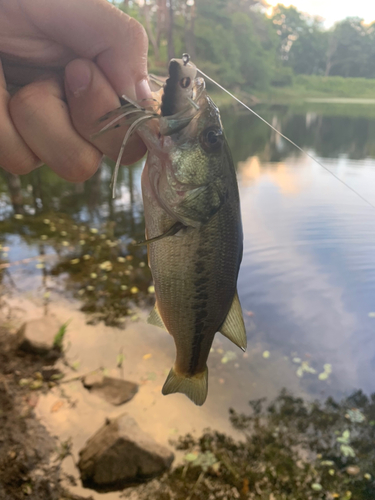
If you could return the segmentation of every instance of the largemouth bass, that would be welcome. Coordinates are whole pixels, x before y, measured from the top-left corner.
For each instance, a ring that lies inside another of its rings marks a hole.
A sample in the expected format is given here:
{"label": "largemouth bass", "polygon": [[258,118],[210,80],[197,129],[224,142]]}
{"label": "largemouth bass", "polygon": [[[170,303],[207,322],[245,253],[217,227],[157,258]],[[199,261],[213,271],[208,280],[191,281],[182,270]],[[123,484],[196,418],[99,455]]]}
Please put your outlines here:
{"label": "largemouth bass", "polygon": [[168,80],[164,86],[159,113],[149,109],[143,116],[140,109],[132,120],[148,149],[148,157],[142,175],[142,187],[149,261],[155,287],[156,304],[148,319],[149,323],[163,328],[173,336],[176,347],[176,360],[162,389],[164,395],[178,392],[183,393],[198,405],[202,405],[207,398],[208,382],[207,360],[215,334],[220,332],[242,349],[246,350],[246,335],[241,308],[236,289],[237,278],[242,257],[243,240],[238,187],[231,153],[224,134],[219,111],[206,92],[203,79],[196,77],[196,67],[185,59],[170,61]]}

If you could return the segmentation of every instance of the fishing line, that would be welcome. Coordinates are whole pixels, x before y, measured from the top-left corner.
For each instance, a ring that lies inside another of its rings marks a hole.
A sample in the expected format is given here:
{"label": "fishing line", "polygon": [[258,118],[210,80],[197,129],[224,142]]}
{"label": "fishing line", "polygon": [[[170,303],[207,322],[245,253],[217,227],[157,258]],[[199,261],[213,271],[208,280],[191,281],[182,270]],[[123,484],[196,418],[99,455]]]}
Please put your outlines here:
{"label": "fishing line", "polygon": [[251,108],[244,103],[229,91],[222,86],[217,82],[202,71],[197,68],[197,70],[203,77],[207,79],[213,83],[230,96],[254,115],[267,125],[274,131],[283,138],[291,144],[301,152],[307,156],[329,173],[366,203],[374,209],[375,209],[375,205],[373,204],[365,198],[353,188],[344,181],[313,156],[304,150],[272,125],[268,122]]}

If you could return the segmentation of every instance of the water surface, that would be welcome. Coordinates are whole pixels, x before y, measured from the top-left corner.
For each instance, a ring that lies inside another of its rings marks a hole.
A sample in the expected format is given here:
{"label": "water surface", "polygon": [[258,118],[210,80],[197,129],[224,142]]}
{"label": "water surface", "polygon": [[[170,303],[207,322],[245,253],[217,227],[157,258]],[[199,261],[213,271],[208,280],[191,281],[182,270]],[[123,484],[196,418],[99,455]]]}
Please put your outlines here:
{"label": "water surface", "polygon": [[[239,297],[243,306],[249,347],[245,355],[219,334],[209,360],[210,382],[209,396],[204,409],[194,408],[181,394],[162,398],[160,388],[173,360],[174,350],[172,339],[159,329],[149,349],[163,349],[163,369],[148,379],[158,390],[152,394],[157,407],[173,408],[176,402],[184,401],[180,415],[175,410],[174,419],[186,420],[184,411],[207,416],[209,426],[226,417],[228,407],[244,408],[248,400],[257,397],[274,397],[283,386],[307,397],[343,397],[358,388],[368,393],[374,392],[375,368],[375,210],[321,167],[295,149],[254,117],[234,108],[222,114],[238,175],[245,240],[243,261],[238,282]],[[132,318],[132,330],[145,328],[136,307],[149,308],[153,302],[152,285],[145,249],[132,247],[131,240],[142,238],[144,228],[140,185],[141,163],[121,170],[117,199],[112,201],[109,184],[113,164],[106,163],[96,175],[84,184],[67,184],[44,167],[12,184],[0,176],[0,260],[8,266],[0,278],[15,293],[38,293],[48,302],[48,294],[57,289],[87,311],[91,322],[105,321],[112,326],[121,315]],[[375,205],[375,118],[366,106],[327,105],[323,108],[310,104],[308,108],[295,109],[288,107],[262,108],[258,110],[275,126],[324,164],[334,174]],[[96,346],[83,334],[75,336],[73,350],[77,360],[86,347],[93,353]],[[111,352],[104,364],[114,367],[116,354]],[[115,337],[127,336],[126,329]],[[100,338],[104,347],[104,329]]]}

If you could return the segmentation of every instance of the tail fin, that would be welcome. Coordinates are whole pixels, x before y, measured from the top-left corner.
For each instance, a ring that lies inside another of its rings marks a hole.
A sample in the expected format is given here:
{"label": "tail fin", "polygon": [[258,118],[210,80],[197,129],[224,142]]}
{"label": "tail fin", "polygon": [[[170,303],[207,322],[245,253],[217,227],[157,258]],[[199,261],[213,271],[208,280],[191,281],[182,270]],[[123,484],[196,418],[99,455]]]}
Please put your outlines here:
{"label": "tail fin", "polygon": [[208,390],[208,370],[206,366],[205,372],[188,377],[184,375],[177,374],[173,367],[171,370],[166,380],[162,390],[162,395],[167,395],[173,393],[183,393],[198,406],[202,406],[206,399]]}

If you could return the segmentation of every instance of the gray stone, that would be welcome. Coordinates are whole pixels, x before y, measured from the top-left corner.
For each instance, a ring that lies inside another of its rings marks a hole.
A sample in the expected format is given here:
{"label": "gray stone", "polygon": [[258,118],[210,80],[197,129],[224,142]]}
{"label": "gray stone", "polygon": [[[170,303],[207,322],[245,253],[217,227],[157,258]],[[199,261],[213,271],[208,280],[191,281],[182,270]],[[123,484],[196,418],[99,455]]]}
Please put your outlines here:
{"label": "gray stone", "polygon": [[83,385],[93,393],[96,394],[104,399],[108,402],[114,405],[121,405],[132,399],[138,390],[138,385],[132,382],[116,378],[104,376],[99,370],[86,375],[83,379]]}
{"label": "gray stone", "polygon": [[57,350],[54,345],[55,337],[61,327],[61,323],[53,316],[44,316],[42,318],[28,321],[23,324],[17,333],[17,341],[19,348],[28,352],[45,355],[49,353],[53,350]]}
{"label": "gray stone", "polygon": [[98,432],[88,440],[84,448],[79,452],[80,458],[78,464],[83,485],[99,490],[106,491],[116,490],[129,484],[155,476],[160,475],[171,466],[175,455],[167,448],[159,444],[149,435],[140,429],[135,420],[126,413],[115,419],[108,420]]}

